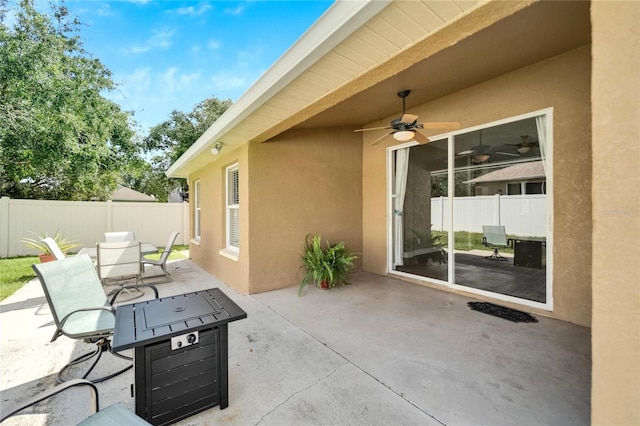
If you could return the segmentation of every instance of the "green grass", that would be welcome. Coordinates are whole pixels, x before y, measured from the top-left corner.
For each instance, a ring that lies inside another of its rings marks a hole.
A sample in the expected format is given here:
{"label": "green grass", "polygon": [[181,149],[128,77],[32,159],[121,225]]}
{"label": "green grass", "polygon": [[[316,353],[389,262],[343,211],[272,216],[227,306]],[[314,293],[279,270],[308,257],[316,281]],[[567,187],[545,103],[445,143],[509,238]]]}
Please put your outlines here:
{"label": "green grass", "polygon": [[[11,295],[36,276],[31,266],[34,263],[39,263],[38,256],[23,257],[7,258],[0,259],[0,302]],[[188,258],[184,252],[189,250],[189,245],[174,245],[168,260],[178,260]],[[160,253],[146,256],[146,257],[157,260],[165,249],[160,249]]]}
{"label": "green grass", "polygon": [[[489,250],[482,243],[483,233],[476,233],[459,231],[455,233],[454,239],[455,249],[458,250],[467,251],[476,249],[479,250]],[[440,237],[439,242],[444,245],[445,249],[448,245],[448,231],[432,231],[432,235]],[[507,253],[513,253],[513,249],[508,247],[507,248],[501,249],[500,252]],[[510,236],[506,237],[510,239]]]}
{"label": "green grass", "polygon": [[[189,245],[174,245],[170,254],[168,260],[175,260],[186,259],[187,257],[184,252],[189,250]],[[155,254],[145,255],[146,258],[154,260],[158,260],[160,257],[162,252],[164,252],[164,248],[160,248],[158,253]]]}
{"label": "green grass", "polygon": [[0,302],[12,294],[33,278],[35,277],[35,273],[31,267],[32,264],[39,262],[38,257],[34,256],[27,257],[23,257],[0,259]]}

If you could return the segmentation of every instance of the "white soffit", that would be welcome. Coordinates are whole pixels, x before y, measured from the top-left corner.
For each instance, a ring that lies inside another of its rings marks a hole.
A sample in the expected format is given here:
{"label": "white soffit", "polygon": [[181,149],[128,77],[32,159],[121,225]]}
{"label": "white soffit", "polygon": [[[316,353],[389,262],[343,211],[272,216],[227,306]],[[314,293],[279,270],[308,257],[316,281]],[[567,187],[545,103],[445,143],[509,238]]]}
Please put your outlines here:
{"label": "white soffit", "polygon": [[[373,70],[409,47],[476,8],[485,1],[452,1],[436,0],[392,1],[388,0],[346,1],[337,0],[286,53],[169,168],[167,175],[171,177],[185,177],[212,161],[209,150],[213,143],[221,140],[228,150],[259,137],[263,138],[294,126],[320,109],[331,107],[352,94],[331,95],[339,88]],[[300,112],[315,103],[315,107],[305,112]]]}

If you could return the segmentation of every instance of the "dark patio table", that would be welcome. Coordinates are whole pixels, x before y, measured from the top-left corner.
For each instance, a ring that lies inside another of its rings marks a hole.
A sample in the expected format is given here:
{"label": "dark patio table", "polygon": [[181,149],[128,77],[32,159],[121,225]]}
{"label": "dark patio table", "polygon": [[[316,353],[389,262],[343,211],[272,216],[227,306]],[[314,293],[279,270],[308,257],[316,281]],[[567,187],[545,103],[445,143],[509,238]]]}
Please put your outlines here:
{"label": "dark patio table", "polygon": [[112,350],[117,351],[133,348],[135,413],[154,425],[169,424],[217,405],[222,409],[228,407],[228,323],[248,317],[245,312],[218,288],[155,299],[117,307]]}

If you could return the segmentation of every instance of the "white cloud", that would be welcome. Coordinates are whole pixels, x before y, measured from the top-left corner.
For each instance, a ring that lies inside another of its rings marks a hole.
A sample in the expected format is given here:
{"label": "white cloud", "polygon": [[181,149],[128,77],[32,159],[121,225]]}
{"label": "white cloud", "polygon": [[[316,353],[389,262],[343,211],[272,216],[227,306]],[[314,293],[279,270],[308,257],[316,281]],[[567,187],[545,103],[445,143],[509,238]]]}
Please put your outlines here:
{"label": "white cloud", "polygon": [[158,89],[158,93],[162,93],[166,94],[191,92],[195,91],[198,86],[197,83],[200,77],[200,73],[196,71],[189,73],[180,73],[179,67],[170,67],[160,74],[160,83]]}
{"label": "white cloud", "polygon": [[212,40],[214,39],[207,41],[207,47],[212,50],[219,49],[221,46],[221,42],[217,40]]}
{"label": "white cloud", "polygon": [[225,8],[224,11],[225,14],[237,16],[242,14],[246,8],[244,5],[238,5],[237,7],[233,8]]}
{"label": "white cloud", "polygon": [[147,42],[149,44],[153,47],[159,47],[165,49],[171,46],[172,42],[171,38],[173,37],[175,31],[155,31],[155,35],[150,38]]}
{"label": "white cloud", "polygon": [[101,3],[98,7],[96,11],[97,15],[105,17],[114,15],[113,14],[113,12],[109,3]]}
{"label": "white cloud", "polygon": [[138,44],[131,47],[122,49],[124,53],[144,53],[156,48],[163,49],[168,49],[172,44],[172,38],[175,32],[174,30],[155,30],[154,35],[149,38],[141,44]]}
{"label": "white cloud", "polygon": [[176,13],[181,15],[198,16],[203,14],[212,7],[208,4],[202,4],[198,7],[190,6],[186,7],[182,7],[175,10]]}
{"label": "white cloud", "polygon": [[213,75],[209,78],[214,85],[216,92],[224,92],[233,91],[234,89],[243,88],[248,86],[248,79],[244,76],[238,74],[222,73],[220,74]]}

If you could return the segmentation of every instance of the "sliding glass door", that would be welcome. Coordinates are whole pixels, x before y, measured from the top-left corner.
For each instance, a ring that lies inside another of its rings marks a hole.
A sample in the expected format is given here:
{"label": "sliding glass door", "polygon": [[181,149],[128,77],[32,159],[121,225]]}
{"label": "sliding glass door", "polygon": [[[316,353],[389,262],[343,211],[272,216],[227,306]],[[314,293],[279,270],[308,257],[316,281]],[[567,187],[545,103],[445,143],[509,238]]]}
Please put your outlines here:
{"label": "sliding glass door", "polygon": [[[429,278],[444,282],[448,282],[448,255],[447,248],[448,234],[443,225],[445,221],[445,207],[442,202],[448,191],[448,177],[447,173],[448,155],[448,139],[443,139],[428,144],[402,148],[394,151],[393,196],[393,232],[394,248],[393,263],[396,271]],[[434,203],[440,203],[441,208],[433,209]]]}
{"label": "sliding glass door", "polygon": [[391,151],[392,177],[392,225],[393,252],[390,263],[394,272],[504,299],[537,306],[550,307],[550,288],[547,255],[551,242],[548,227],[550,223],[549,165],[547,159],[550,148],[550,134],[546,126],[550,121],[550,111],[470,129],[424,145],[407,146]]}

